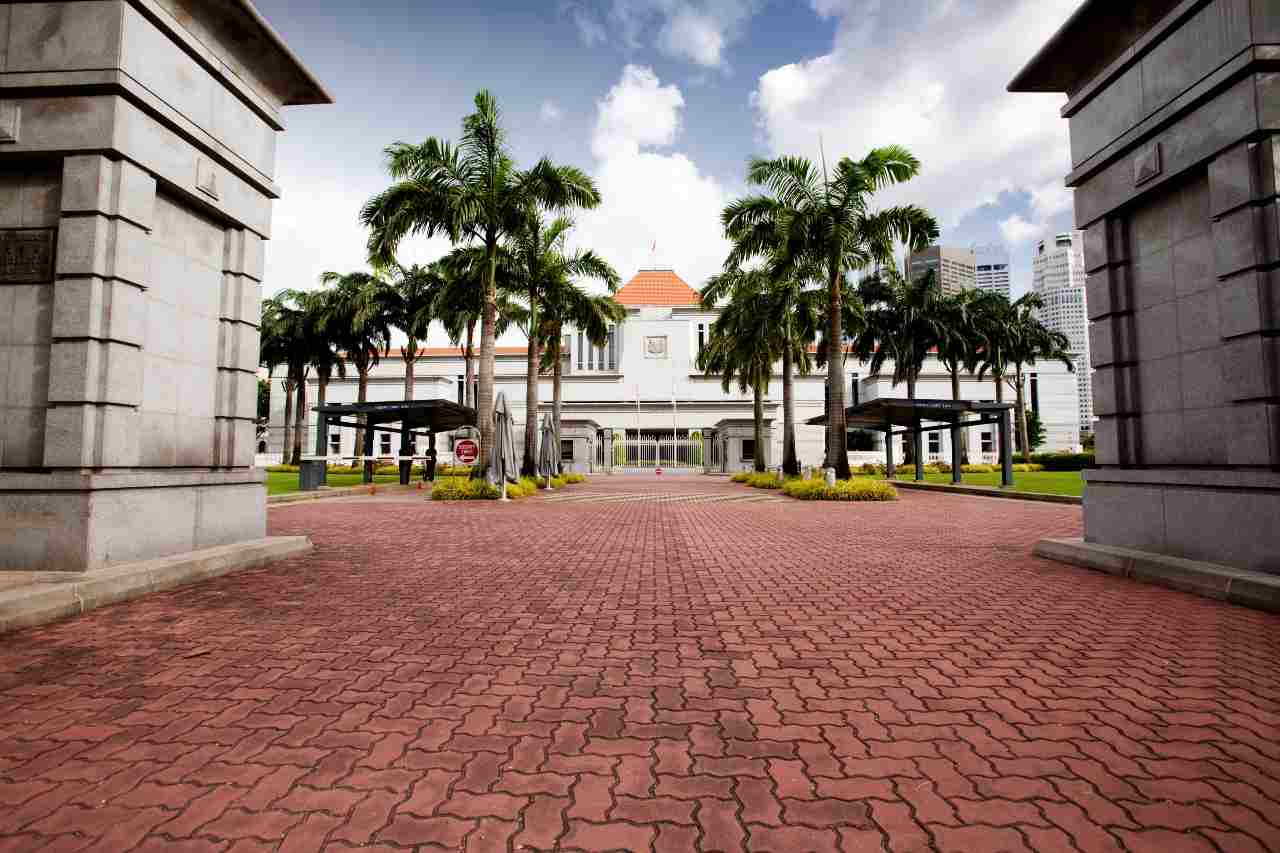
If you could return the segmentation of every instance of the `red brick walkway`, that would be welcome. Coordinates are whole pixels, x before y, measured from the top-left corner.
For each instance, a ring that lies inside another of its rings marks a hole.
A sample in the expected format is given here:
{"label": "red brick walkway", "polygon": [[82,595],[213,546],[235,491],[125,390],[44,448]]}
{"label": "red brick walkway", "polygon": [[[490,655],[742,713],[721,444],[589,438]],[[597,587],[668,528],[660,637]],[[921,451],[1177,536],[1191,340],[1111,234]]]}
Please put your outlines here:
{"label": "red brick walkway", "polygon": [[576,499],[498,505],[442,505],[400,498],[325,502],[272,509],[273,531],[313,535],[314,555],[96,612],[77,620],[0,638],[0,850],[292,851],[360,849],[738,851],[1258,851],[1280,847],[1280,618],[1055,565],[1028,556],[1036,537],[1077,532],[1078,508],[915,493],[892,505],[815,505],[781,501],[720,481],[617,477],[566,493]]}

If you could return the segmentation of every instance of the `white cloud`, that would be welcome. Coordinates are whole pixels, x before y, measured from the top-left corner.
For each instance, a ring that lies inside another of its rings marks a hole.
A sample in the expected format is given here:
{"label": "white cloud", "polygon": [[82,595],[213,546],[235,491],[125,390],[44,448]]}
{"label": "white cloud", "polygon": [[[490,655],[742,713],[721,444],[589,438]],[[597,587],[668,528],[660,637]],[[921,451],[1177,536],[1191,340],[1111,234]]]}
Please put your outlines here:
{"label": "white cloud", "polygon": [[704,174],[688,156],[677,151],[659,151],[677,143],[684,100],[677,86],[662,84],[650,68],[626,66],[617,84],[597,103],[597,121],[591,146],[598,162],[594,173],[604,200],[599,208],[579,215],[575,243],[594,249],[608,259],[625,279],[654,262],[650,247],[656,242],[658,263],[669,265],[695,288],[720,267],[728,250],[718,219],[730,196],[714,177]]}
{"label": "white cloud", "polygon": [[668,146],[674,143],[680,128],[680,111],[684,105],[684,98],[675,84],[663,86],[650,68],[628,64],[623,70],[620,80],[597,105],[597,120],[591,146],[597,158],[603,160],[619,155],[636,153],[641,146]]}
{"label": "white cloud", "polygon": [[773,151],[817,155],[820,136],[829,158],[862,156],[873,147],[894,143],[905,145],[922,160],[922,176],[880,195],[881,204],[909,201],[929,208],[947,229],[976,207],[995,201],[1003,190],[1031,191],[1037,217],[1046,218],[1070,204],[1069,194],[1059,188],[1069,165],[1066,122],[1059,117],[1060,95],[1007,94],[1005,87],[1021,65],[1075,7],[1079,0],[1041,0],[1014,4],[1004,0],[982,0],[940,4],[932,0],[898,0],[890,5],[876,0],[810,0],[815,12],[839,20],[834,47],[828,54],[770,70],[760,77],[752,99],[766,142]]}
{"label": "white cloud", "polygon": [[549,100],[544,100],[541,105],[539,111],[539,119],[545,123],[554,123],[560,121],[563,117],[563,111],[556,102]]}
{"label": "white cloud", "polygon": [[1000,230],[1006,241],[1015,247],[1021,244],[1034,240],[1042,235],[1046,229],[1045,223],[1041,222],[1037,223],[1029,222],[1020,215],[1016,214],[1000,222]]}
{"label": "white cloud", "polygon": [[562,5],[562,10],[574,23],[584,44],[589,47],[609,41],[612,34],[625,49],[632,50],[651,44],[668,56],[710,68],[727,68],[726,49],[742,37],[747,23],[761,0],[577,0]]}

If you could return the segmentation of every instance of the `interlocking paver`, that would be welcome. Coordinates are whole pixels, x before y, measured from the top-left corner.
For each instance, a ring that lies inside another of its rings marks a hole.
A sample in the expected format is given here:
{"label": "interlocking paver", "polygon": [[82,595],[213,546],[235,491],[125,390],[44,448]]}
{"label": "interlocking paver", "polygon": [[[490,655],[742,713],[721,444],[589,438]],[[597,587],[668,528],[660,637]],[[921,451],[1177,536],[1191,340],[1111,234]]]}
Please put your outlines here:
{"label": "interlocking paver", "polygon": [[1078,508],[910,492],[896,504],[805,505],[708,478],[599,477],[561,494],[502,506],[434,504],[411,495],[286,505],[270,512],[273,533],[312,535],[318,548],[306,557],[150,597],[0,639],[0,850],[404,850],[419,845],[457,850],[844,851],[1244,851],[1280,849],[1280,618],[1041,561],[1029,555],[1037,537],[1079,535]]}

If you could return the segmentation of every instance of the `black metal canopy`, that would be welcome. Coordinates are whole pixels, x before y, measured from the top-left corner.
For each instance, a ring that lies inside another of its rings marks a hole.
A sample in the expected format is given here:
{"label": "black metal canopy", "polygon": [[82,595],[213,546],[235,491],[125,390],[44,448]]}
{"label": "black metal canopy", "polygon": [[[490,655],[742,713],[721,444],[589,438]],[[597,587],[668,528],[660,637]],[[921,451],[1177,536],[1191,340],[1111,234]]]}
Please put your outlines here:
{"label": "black metal canopy", "polygon": [[477,424],[475,410],[445,399],[390,401],[341,404],[330,404],[312,409],[331,423],[339,422],[341,416],[364,416],[366,426],[376,429],[382,424],[397,424],[410,431],[424,431],[428,433],[451,431],[464,426],[473,426]]}
{"label": "black metal canopy", "polygon": [[[953,425],[961,423],[964,416],[969,413],[977,414],[982,421],[995,420],[1001,413],[1013,409],[1013,404],[965,400],[886,398],[879,398],[845,409],[848,428],[887,432],[894,427],[913,429],[923,422],[930,422]],[[805,422],[810,425],[826,425],[828,416],[824,413]]]}

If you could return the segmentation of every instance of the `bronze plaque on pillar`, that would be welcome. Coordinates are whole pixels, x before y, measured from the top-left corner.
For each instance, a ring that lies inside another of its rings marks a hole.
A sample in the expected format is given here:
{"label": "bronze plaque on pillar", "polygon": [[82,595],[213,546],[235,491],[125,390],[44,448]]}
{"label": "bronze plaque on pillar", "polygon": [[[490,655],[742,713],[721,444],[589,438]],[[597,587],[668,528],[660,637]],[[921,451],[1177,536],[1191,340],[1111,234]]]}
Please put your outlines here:
{"label": "bronze plaque on pillar", "polygon": [[56,229],[0,229],[0,284],[28,284],[52,282],[54,277],[54,245]]}

